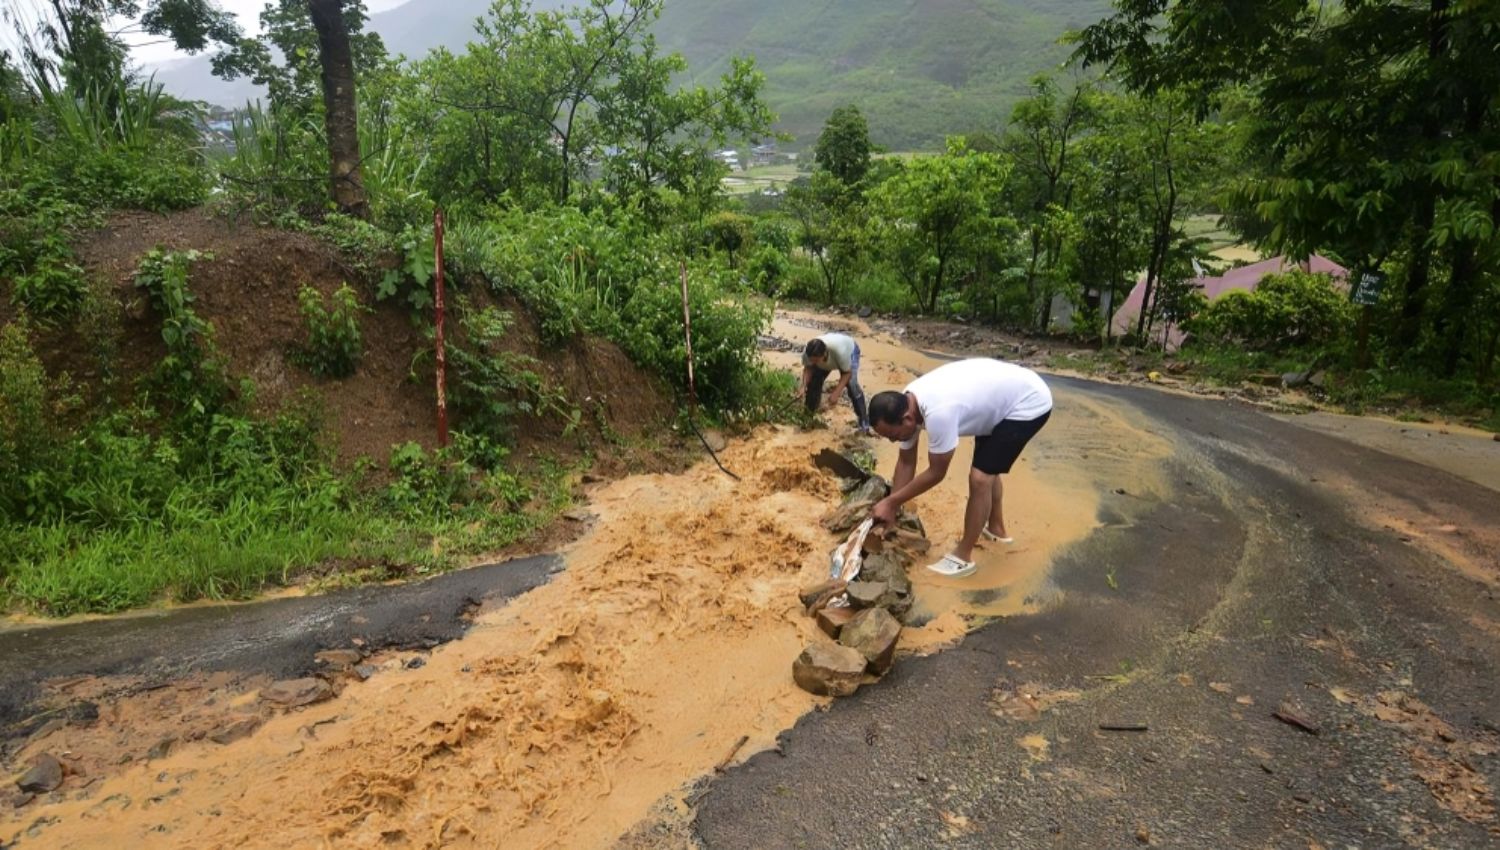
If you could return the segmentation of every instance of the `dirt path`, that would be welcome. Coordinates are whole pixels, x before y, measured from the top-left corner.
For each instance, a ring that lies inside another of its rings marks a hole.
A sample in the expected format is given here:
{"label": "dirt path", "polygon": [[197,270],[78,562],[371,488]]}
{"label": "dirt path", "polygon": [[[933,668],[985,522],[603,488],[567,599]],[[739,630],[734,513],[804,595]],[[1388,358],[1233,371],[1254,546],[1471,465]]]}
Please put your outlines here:
{"label": "dirt path", "polygon": [[[0,833],[27,846],[96,847],[127,841],[155,846],[403,846],[608,847],[626,830],[732,754],[741,759],[768,747],[801,716],[824,703],[793,686],[789,665],[816,628],[799,611],[795,591],[823,576],[833,540],[815,521],[838,500],[837,482],[809,464],[812,453],[850,438],[842,413],[828,430],[764,429],[721,453],[738,484],[706,462],[681,475],[636,475],[592,491],[593,530],[565,552],[567,570],[508,606],[479,617],[465,638],[437,649],[417,668],[404,655],[376,660],[379,672],[363,682],[346,680],[336,698],[290,712],[268,712],[248,684],[215,677],[112,701],[92,727],[65,726],[32,739],[15,763],[41,752],[67,753],[75,773],[59,792],[6,814]],[[1064,391],[1057,416],[1012,479],[1011,513],[1019,544],[985,551],[977,580],[955,583],[915,570],[916,594],[928,625],[907,631],[902,651],[919,654],[952,644],[981,618],[1036,610],[1053,594],[1046,569],[1054,554],[1099,526],[1097,491],[1108,483],[1147,489],[1164,446],[1122,408]],[[867,391],[896,387],[942,362],[862,332]],[[964,477],[956,475],[918,503],[937,548],[952,543],[964,495]],[[186,739],[147,759],[144,750],[187,726],[209,734],[247,716],[265,720],[250,736],[224,744]],[[816,333],[814,316],[779,318],[777,331],[799,341]],[[894,449],[882,445],[877,454],[888,475]]]}

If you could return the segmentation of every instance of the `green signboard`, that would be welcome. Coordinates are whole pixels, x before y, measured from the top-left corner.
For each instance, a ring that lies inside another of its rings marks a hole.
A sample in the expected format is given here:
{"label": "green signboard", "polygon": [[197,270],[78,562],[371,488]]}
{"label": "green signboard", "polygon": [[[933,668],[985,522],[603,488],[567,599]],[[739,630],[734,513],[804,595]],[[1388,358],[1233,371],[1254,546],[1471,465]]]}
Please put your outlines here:
{"label": "green signboard", "polygon": [[1369,306],[1377,304],[1385,281],[1385,276],[1377,272],[1366,272],[1360,278],[1352,293],[1352,302],[1358,305]]}

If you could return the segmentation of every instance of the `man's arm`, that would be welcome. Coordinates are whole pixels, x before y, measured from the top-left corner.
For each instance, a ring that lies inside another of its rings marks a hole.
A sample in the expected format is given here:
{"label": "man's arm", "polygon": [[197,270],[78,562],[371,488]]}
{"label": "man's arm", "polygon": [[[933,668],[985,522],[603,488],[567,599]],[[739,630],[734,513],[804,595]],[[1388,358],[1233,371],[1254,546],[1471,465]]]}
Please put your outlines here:
{"label": "man's arm", "polygon": [[852,371],[841,371],[841,378],[830,394],[827,404],[830,408],[836,405],[852,377]]}
{"label": "man's arm", "polygon": [[[873,508],[872,515],[878,522],[889,525],[894,523],[900,506],[934,487],[943,480],[954,456],[954,451],[941,454],[929,454],[929,467],[900,486],[893,479],[893,492]],[[911,452],[911,466],[915,466],[915,448]],[[898,459],[897,476],[901,474],[901,460]]]}
{"label": "man's arm", "polygon": [[917,450],[915,443],[910,449],[902,448],[899,452],[891,483],[893,492],[899,490],[912,480],[916,472]]}

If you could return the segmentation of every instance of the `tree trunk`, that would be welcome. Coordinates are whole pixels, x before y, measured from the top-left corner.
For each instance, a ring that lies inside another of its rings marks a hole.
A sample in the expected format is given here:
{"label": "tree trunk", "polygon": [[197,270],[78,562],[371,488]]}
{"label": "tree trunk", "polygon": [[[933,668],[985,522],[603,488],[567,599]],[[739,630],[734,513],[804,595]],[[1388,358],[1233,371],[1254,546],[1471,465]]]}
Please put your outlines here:
{"label": "tree trunk", "polygon": [[1478,247],[1472,242],[1455,242],[1453,246],[1449,282],[1443,312],[1434,325],[1434,335],[1443,344],[1443,374],[1448,377],[1455,376],[1467,338],[1467,331],[1473,317],[1473,307],[1476,299],[1479,270],[1476,253]]}
{"label": "tree trunk", "polygon": [[343,17],[342,0],[309,0],[311,18],[318,35],[326,131],[329,149],[332,199],[341,212],[367,220],[371,217],[368,199],[362,182],[354,67],[347,25]]}

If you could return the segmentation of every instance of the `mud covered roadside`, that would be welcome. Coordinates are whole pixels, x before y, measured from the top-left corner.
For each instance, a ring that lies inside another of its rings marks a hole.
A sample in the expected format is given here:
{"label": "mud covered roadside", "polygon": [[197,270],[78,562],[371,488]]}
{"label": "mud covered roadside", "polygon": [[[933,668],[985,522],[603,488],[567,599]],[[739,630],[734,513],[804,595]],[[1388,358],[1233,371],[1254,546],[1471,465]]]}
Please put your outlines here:
{"label": "mud covered roadside", "polygon": [[[69,771],[60,787],[6,813],[0,834],[25,846],[99,846],[125,839],[160,846],[438,845],[604,847],[715,767],[774,745],[776,736],[823,702],[796,689],[788,668],[816,626],[802,615],[795,591],[824,573],[833,539],[815,522],[838,498],[837,481],[811,465],[812,454],[850,439],[845,408],[827,430],[762,429],[730,445],[720,459],[742,479],[736,483],[707,462],[679,475],[641,475],[598,486],[590,493],[593,529],[565,552],[567,570],[508,606],[477,615],[467,637],[420,656],[397,653],[359,659],[364,670],[329,674],[332,686],[302,706],[280,708],[252,683],[202,677],[100,703],[97,720],[38,731],[9,765],[18,768],[44,753],[60,753]],[[902,653],[921,653],[950,645],[983,618],[1037,609],[1054,593],[1046,573],[1052,556],[1102,523],[1096,495],[1103,486],[1149,488],[1164,447],[1123,408],[1062,392],[1057,416],[1010,482],[1017,545],[984,551],[978,578],[956,583],[914,569],[920,624],[903,634]],[[867,391],[897,386],[940,362],[876,334],[864,334]],[[936,548],[951,543],[964,484],[954,479],[920,503]],[[784,316],[777,331],[799,341],[819,331],[815,317]],[[104,683],[72,682],[74,690],[102,693]],[[888,468],[892,450],[879,448],[877,458]]]}

